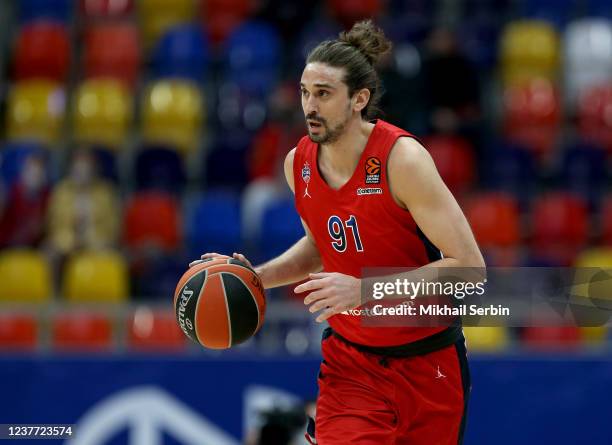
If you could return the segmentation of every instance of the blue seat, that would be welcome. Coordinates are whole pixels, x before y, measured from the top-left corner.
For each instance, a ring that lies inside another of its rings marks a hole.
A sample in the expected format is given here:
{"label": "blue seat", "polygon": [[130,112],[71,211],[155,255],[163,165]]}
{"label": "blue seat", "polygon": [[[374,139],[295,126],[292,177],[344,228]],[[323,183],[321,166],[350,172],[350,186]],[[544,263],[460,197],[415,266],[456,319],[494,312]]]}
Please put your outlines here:
{"label": "blue seat", "polygon": [[118,175],[116,162],[115,151],[102,146],[95,145],[91,148],[96,159],[97,165],[97,170],[100,176],[105,179],[117,183],[118,181]]}
{"label": "blue seat", "polygon": [[196,258],[190,259],[180,256],[161,255],[156,257],[146,259],[137,269],[133,275],[133,290],[135,298],[161,299],[168,301],[174,294],[177,284],[183,273],[187,270],[189,262]]}
{"label": "blue seat", "polygon": [[158,146],[146,146],[141,149],[136,156],[135,163],[135,174],[137,187],[141,190],[146,189],[151,189],[167,191],[173,193],[180,193],[184,188],[186,181],[186,175],[184,166],[180,154],[174,150],[166,147]]}
{"label": "blue seat", "polygon": [[73,0],[19,0],[18,4],[20,21],[23,23],[42,18],[56,20],[65,23],[69,21],[72,14],[73,4]]}
{"label": "blue seat", "polygon": [[218,190],[209,192],[202,196],[190,199],[187,206],[188,210],[186,216],[186,226],[185,230],[189,255],[196,260],[202,254],[208,252],[216,252],[230,255],[234,252],[241,251],[242,242],[239,195],[228,190]]}
{"label": "blue seat", "polygon": [[522,4],[520,13],[525,17],[547,21],[559,29],[563,28],[576,11],[580,0],[524,0]]}
{"label": "blue seat", "polygon": [[47,152],[39,145],[34,143],[22,142],[13,142],[11,143],[5,143],[0,152],[0,174],[3,184],[8,188],[18,179],[23,166],[23,164],[27,157],[33,154],[39,154],[47,157]]}
{"label": "blue seat", "polygon": [[194,25],[183,25],[172,28],[162,36],[156,47],[152,57],[152,71],[155,77],[161,78],[166,77],[177,77],[200,82],[204,81],[209,62],[209,52],[208,43],[205,39],[205,35],[200,26]]}
{"label": "blue seat", "polygon": [[261,232],[257,243],[259,255],[264,259],[270,259],[282,253],[300,239],[304,236],[304,230],[295,206],[293,199],[285,199],[274,203],[264,210],[262,220]]}
{"label": "blue seat", "polygon": [[483,172],[484,187],[507,192],[512,194],[516,197],[523,208],[527,205],[535,186],[537,178],[535,163],[532,153],[527,149],[518,145],[510,145],[502,143],[493,147],[485,156],[485,168]]}
{"label": "blue seat", "polygon": [[226,78],[235,83],[242,89],[254,94],[268,94],[277,81],[281,63],[281,40],[276,30],[266,23],[253,21],[245,23],[232,33],[228,39],[225,51],[226,73]]}
{"label": "blue seat", "polygon": [[205,163],[205,183],[207,187],[220,187],[231,188],[237,191],[242,189],[248,183],[248,177],[246,153],[251,141],[250,135],[245,132],[237,132],[234,134],[225,134],[221,135],[211,151],[206,158]]}
{"label": "blue seat", "polygon": [[607,177],[606,153],[605,149],[588,145],[577,145],[566,149],[562,156],[556,179],[559,187],[564,188],[585,197],[592,207],[596,205],[604,191]]}
{"label": "blue seat", "polygon": [[612,19],[612,6],[609,0],[585,0],[586,14],[587,16],[596,17],[600,17],[605,18]]}

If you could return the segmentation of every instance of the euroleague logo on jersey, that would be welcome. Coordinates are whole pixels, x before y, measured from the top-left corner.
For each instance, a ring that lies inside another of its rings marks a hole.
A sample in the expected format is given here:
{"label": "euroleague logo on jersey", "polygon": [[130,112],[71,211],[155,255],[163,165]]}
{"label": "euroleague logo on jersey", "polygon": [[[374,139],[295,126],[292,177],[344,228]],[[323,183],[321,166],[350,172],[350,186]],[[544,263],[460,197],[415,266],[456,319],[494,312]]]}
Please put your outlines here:
{"label": "euroleague logo on jersey", "polygon": [[365,167],[365,172],[366,176],[365,181],[366,184],[380,184],[380,177],[381,163],[379,158],[375,157],[371,157],[366,160]]}

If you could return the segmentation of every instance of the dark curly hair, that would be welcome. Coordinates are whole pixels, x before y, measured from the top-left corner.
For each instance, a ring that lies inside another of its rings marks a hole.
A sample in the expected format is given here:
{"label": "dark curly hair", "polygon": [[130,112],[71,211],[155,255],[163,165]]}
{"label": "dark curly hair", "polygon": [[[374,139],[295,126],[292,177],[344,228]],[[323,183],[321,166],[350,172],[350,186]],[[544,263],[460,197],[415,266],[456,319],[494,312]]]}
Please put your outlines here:
{"label": "dark curly hair", "polygon": [[379,111],[377,107],[383,92],[382,85],[375,66],[381,56],[388,52],[393,45],[385,36],[382,30],[374,25],[370,19],[355,23],[349,31],[340,33],[337,39],[323,41],[309,53],[306,63],[320,62],[338,68],[345,68],[345,74],[344,81],[348,87],[348,93],[351,98],[355,92],[365,88],[370,91],[370,98],[368,103],[361,112],[363,118],[371,120]]}

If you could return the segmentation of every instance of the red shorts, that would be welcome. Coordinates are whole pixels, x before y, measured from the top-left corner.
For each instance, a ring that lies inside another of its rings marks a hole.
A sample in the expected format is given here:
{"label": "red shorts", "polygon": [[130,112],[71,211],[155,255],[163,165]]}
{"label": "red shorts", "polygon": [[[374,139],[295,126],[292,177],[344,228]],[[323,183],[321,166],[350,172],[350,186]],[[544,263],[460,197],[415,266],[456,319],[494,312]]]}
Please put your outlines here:
{"label": "red shorts", "polygon": [[362,445],[456,445],[462,443],[470,385],[465,346],[463,339],[452,345],[421,355],[398,358],[387,358],[361,351],[333,335],[324,339],[322,345],[323,359],[319,376],[319,393],[316,410],[316,444],[321,445],[337,445],[341,444]]}

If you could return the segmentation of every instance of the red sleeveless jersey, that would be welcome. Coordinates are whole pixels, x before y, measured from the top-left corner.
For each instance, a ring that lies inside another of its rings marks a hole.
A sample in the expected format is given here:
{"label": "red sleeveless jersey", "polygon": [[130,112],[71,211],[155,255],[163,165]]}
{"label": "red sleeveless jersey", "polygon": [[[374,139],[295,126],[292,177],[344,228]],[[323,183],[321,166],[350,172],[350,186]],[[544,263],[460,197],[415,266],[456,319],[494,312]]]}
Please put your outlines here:
{"label": "red sleeveless jersey", "polygon": [[[352,177],[338,190],[331,188],[320,175],[317,161],[318,145],[305,136],[299,142],[296,149],[293,164],[296,209],[311,231],[321,257],[324,271],[341,273],[360,278],[364,267],[419,267],[440,258],[440,253],[425,237],[408,211],[398,206],[391,194],[387,179],[387,161],[391,149],[399,137],[414,137],[409,133],[382,120],[377,120]],[[328,320],[331,327],[346,339],[356,343],[372,346],[391,346],[409,343],[442,331],[445,327],[363,327],[360,315],[337,314]]]}

